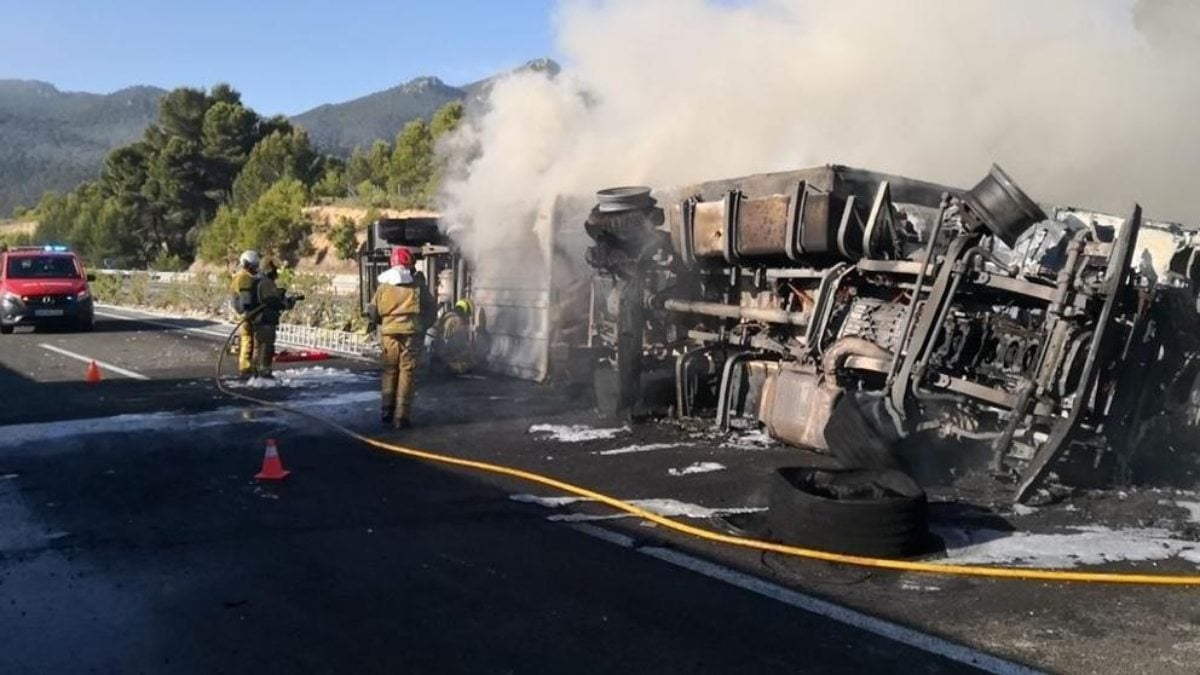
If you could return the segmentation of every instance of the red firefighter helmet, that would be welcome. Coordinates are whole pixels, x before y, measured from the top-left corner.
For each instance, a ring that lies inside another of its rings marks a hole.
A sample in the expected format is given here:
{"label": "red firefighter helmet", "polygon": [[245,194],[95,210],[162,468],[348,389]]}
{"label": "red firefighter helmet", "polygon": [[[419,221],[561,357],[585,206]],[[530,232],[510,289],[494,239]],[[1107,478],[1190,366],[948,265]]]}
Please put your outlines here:
{"label": "red firefighter helmet", "polygon": [[398,266],[409,267],[413,264],[413,256],[410,250],[404,247],[396,247],[392,249],[390,256],[390,265],[394,267]]}

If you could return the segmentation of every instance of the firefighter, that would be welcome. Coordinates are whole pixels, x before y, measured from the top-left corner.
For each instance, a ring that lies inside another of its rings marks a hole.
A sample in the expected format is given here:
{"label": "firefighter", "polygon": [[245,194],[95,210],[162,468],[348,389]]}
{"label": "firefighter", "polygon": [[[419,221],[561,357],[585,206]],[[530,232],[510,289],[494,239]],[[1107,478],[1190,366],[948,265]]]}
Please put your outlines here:
{"label": "firefighter", "polygon": [[260,303],[257,296],[259,267],[261,259],[257,251],[245,250],[239,258],[239,269],[233,276],[230,287],[233,307],[239,318],[237,333],[239,342],[238,361],[239,378],[248,379],[254,375],[254,342],[252,318]]}
{"label": "firefighter", "polygon": [[470,324],[473,311],[472,305],[468,299],[461,299],[438,320],[435,331],[434,342],[435,353],[439,359],[451,373],[458,375],[468,372],[473,365],[473,349]]}
{"label": "firefighter", "polygon": [[416,371],[424,334],[423,317],[429,310],[425,305],[428,301],[412,270],[413,256],[407,248],[397,247],[392,250],[390,261],[391,267],[379,276],[379,285],[368,308],[371,323],[379,327],[383,361],[381,380],[381,421],[398,429],[405,429],[411,427],[410,416]]}
{"label": "firefighter", "polygon": [[261,309],[251,320],[253,337],[253,364],[255,373],[259,378],[273,379],[272,367],[275,350],[276,331],[283,311],[290,309],[294,306],[294,299],[287,297],[283,290],[277,287],[278,268],[273,259],[267,258],[260,266],[260,276],[257,282],[257,296]]}

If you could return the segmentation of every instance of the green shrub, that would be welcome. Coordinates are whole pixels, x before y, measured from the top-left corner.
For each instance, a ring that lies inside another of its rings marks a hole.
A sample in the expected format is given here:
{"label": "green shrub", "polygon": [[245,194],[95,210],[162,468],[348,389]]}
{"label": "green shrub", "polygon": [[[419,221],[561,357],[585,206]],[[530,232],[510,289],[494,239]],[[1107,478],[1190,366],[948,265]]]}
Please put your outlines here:
{"label": "green shrub", "polygon": [[95,299],[103,303],[114,304],[118,304],[121,298],[122,280],[119,275],[105,274],[97,274],[95,280],[88,284]]}
{"label": "green shrub", "polygon": [[340,260],[352,260],[356,257],[359,246],[357,234],[358,229],[352,220],[343,216],[335,226],[330,230],[329,238]]}

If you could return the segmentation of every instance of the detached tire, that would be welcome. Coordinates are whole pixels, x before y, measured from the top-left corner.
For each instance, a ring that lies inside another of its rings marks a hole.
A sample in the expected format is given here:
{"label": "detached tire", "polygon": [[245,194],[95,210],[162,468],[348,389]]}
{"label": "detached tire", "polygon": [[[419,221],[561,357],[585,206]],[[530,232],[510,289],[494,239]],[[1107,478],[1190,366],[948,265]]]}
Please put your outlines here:
{"label": "detached tire", "polygon": [[772,473],[767,524],[772,537],[797,546],[845,554],[889,558],[911,557],[925,552],[929,549],[928,505],[925,493],[908,475],[898,471],[875,469],[827,469],[798,467],[779,469]]}

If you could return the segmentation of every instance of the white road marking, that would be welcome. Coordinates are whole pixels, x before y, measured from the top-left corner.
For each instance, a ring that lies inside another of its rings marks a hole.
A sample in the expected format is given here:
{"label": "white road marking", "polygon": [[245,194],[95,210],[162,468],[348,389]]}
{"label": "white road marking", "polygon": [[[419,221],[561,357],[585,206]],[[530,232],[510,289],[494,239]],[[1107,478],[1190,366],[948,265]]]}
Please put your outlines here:
{"label": "white road marking", "polygon": [[575,530],[604,541],[628,548],[676,566],[686,569],[848,626],[963,664],[997,675],[1037,675],[1041,671],[929,634],[888,621],[812,596],[790,589],[754,576],[671,549],[653,546],[636,547],[633,538],[594,525],[580,524],[572,526]]}
{"label": "white road marking", "polygon": [[102,369],[116,373],[132,379],[145,381],[150,379],[149,377],[133,371],[129,370],[80,354],[63,349],[50,344],[40,343],[39,346],[44,349],[86,363],[94,362]]}
{"label": "white road marking", "polygon": [[148,324],[175,330],[200,334],[224,339],[228,337],[230,331],[232,331],[232,326],[225,332],[210,329],[180,326],[179,325],[142,317],[118,314],[107,311],[96,310],[95,314],[103,317]]}

